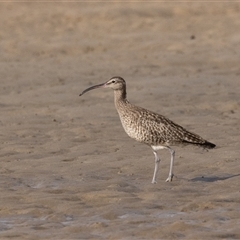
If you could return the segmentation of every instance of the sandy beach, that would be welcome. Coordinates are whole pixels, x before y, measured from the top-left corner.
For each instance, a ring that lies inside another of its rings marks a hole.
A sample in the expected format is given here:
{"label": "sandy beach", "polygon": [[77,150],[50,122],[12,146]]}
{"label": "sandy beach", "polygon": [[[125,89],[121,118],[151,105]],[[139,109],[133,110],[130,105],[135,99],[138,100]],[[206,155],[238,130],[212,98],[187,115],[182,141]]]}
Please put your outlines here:
{"label": "sandy beach", "polygon": [[[240,239],[240,63],[240,3],[207,3],[121,2],[109,3],[91,2],[65,3],[49,2],[35,3],[1,2],[0,7],[0,109],[0,239],[120,239],[124,240],[153,239]],[[129,102],[161,114],[217,145],[215,149],[207,151],[194,147],[175,147],[176,153],[173,182],[164,182],[168,175],[170,160],[170,153],[164,150],[158,151],[161,161],[157,184],[151,184],[154,167],[154,156],[150,148],[129,138],[122,128],[113,100],[113,92],[108,89],[94,90],[79,98],[79,94],[86,88],[106,81],[114,76],[122,76],[126,81]]]}

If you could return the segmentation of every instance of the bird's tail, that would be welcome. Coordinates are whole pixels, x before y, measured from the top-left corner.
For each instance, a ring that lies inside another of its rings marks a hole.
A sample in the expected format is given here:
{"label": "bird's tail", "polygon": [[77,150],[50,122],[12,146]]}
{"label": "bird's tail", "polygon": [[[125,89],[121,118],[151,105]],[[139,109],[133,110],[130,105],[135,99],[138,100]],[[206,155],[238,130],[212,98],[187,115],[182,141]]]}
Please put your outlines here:
{"label": "bird's tail", "polygon": [[196,142],[198,141],[193,142],[195,141],[191,141],[183,140],[182,142],[186,144],[196,145],[197,146],[201,147],[205,149],[211,149],[215,147],[216,145],[203,139],[202,139],[201,143],[200,141]]}
{"label": "bird's tail", "polygon": [[215,147],[216,145],[210,142],[206,141],[202,144],[202,147],[209,149],[211,149]]}

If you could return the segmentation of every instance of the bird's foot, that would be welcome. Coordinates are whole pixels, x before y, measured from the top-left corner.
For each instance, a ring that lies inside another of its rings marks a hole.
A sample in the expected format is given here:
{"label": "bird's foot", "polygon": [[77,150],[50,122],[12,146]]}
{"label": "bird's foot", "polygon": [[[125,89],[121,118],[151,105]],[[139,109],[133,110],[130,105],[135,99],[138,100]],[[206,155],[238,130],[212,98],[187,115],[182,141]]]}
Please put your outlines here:
{"label": "bird's foot", "polygon": [[150,183],[155,184],[158,182],[156,180],[151,180],[153,181]]}
{"label": "bird's foot", "polygon": [[170,174],[166,180],[166,182],[171,182],[173,178],[174,175],[172,173],[171,176]]}

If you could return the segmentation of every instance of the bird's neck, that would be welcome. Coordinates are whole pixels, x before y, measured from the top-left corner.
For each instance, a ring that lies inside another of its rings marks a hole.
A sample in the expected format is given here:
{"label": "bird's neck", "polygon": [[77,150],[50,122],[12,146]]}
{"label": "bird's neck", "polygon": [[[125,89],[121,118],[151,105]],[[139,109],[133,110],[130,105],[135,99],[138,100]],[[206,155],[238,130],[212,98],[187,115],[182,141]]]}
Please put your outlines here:
{"label": "bird's neck", "polygon": [[120,103],[120,105],[125,103],[127,102],[127,98],[126,89],[121,89],[119,90],[115,90],[114,93],[115,104],[117,107]]}

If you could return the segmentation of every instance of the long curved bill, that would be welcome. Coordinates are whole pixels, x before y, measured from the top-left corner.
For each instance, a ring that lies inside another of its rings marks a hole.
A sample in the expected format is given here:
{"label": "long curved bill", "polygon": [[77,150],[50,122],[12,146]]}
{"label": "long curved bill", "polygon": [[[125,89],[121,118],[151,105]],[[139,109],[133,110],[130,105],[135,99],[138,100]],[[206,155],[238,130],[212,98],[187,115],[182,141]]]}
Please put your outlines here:
{"label": "long curved bill", "polygon": [[91,90],[98,89],[96,88],[101,88],[105,87],[105,83],[100,84],[96,85],[95,85],[84,90],[79,96],[81,96],[85,93]]}

